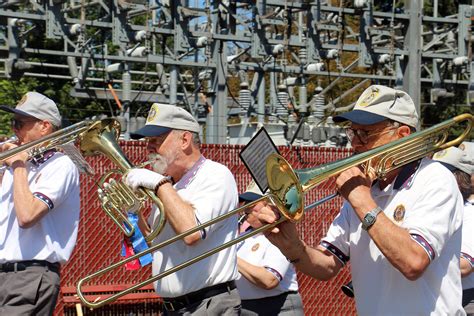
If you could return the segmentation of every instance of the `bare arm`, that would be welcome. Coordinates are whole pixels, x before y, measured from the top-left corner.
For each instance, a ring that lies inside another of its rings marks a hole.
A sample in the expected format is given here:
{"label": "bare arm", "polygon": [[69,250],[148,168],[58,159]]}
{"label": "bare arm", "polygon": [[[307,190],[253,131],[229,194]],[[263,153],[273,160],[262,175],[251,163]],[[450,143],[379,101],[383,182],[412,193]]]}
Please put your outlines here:
{"label": "bare arm", "polygon": [[[430,261],[429,257],[425,250],[415,241],[412,238],[408,231],[396,225],[383,213],[379,213],[376,221],[373,226],[369,228],[368,233],[379,249],[394,267],[400,271],[408,280],[415,280],[421,276],[429,265]],[[377,206],[370,193],[371,179],[367,176],[358,168],[354,167],[340,174],[337,179],[336,183],[342,196],[351,204],[357,216],[362,221],[366,214]]]}
{"label": "bare arm", "polygon": [[254,265],[250,263],[239,257],[237,259],[238,269],[241,274],[250,282],[258,287],[268,290],[275,288],[279,283],[279,281],[273,273],[269,272],[266,268],[259,266]]}
{"label": "bare arm", "polygon": [[469,261],[462,257],[461,256],[460,261],[461,277],[463,277],[463,278],[468,276],[473,272],[473,268],[469,262]]}
{"label": "bare arm", "polygon": [[[28,154],[25,151],[13,156],[4,162],[13,169],[13,197],[16,215],[18,223],[21,228],[30,228],[40,220],[49,210],[48,206],[43,202],[35,197],[33,195],[29,187],[28,178],[28,173],[26,169],[26,162],[28,158]],[[2,151],[9,150],[18,146],[12,143],[2,145]]]}
{"label": "bare arm", "polygon": [[[322,247],[314,248],[308,246],[300,239],[294,223],[288,222],[284,222],[265,235],[269,240],[280,249],[283,254],[291,261],[298,270],[310,276],[319,280],[328,280],[335,276],[343,266],[341,262],[334,256]],[[264,223],[272,223],[276,221],[278,217],[271,208],[266,207],[259,210],[258,218]]]}
{"label": "bare arm", "polygon": [[[197,226],[195,211],[192,205],[181,198],[170,183],[165,183],[158,188],[157,194],[164,206],[166,214],[166,218],[177,234],[182,233]],[[199,231],[184,238],[184,242],[188,245],[191,245],[201,240],[201,235]]]}
{"label": "bare arm", "polygon": [[18,160],[12,164],[14,171],[13,191],[15,210],[18,222],[20,227],[25,228],[31,227],[39,221],[49,210],[46,204],[35,197],[30,190],[27,175],[28,177],[27,171],[25,166],[25,162]]}

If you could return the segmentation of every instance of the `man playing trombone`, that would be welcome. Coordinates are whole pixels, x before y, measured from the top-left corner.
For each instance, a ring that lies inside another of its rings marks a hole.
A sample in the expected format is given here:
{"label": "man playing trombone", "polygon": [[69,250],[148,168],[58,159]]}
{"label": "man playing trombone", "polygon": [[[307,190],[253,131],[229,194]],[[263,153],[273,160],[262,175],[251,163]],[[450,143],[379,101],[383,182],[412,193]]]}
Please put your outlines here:
{"label": "man playing trombone", "polygon": [[[147,169],[132,169],[125,178],[125,183],[134,189],[142,187],[154,190],[162,202],[167,222],[162,231],[152,243],[157,244],[162,242],[232,210],[238,206],[238,191],[233,175],[225,166],[205,158],[200,152],[199,125],[192,115],[177,106],[154,103],[151,108],[145,126],[130,135],[136,139],[146,137],[148,141],[147,148],[154,172]],[[163,298],[166,315],[190,314],[209,315],[240,315],[241,300],[234,281],[237,277],[236,258],[236,247],[232,246],[155,282],[156,292]],[[233,216],[189,235],[182,239],[153,253],[153,275],[158,274],[196,257],[207,251],[235,238],[237,234],[237,216]],[[154,227],[157,211],[154,207],[147,224],[142,219],[141,228],[147,235],[150,227]]]}
{"label": "man playing trombone", "polygon": [[[463,200],[453,175],[440,164],[427,158],[419,160],[394,170],[375,182],[369,168],[353,167],[339,174],[336,179],[337,190],[346,200],[319,246],[313,248],[300,239],[294,224],[286,221],[268,233],[268,237],[300,271],[320,280],[328,280],[334,277],[347,262],[351,261],[351,269],[358,315],[464,315],[460,300],[462,295],[459,262],[461,246],[461,232]],[[358,100],[353,111],[334,117],[334,122],[350,122],[347,134],[356,154],[361,153],[409,135],[417,129],[418,117],[413,101],[405,92],[378,85],[374,85],[365,90]],[[272,223],[280,216],[272,208],[262,208],[259,213],[260,221]]]}
{"label": "man playing trombone", "polygon": [[[80,209],[79,171],[69,157],[53,149],[46,151],[40,156],[29,156],[27,148],[1,162],[7,165],[1,184],[0,210],[0,315],[52,315],[54,310],[59,292],[60,277],[59,273],[60,265],[68,260],[73,250],[76,241]],[[18,138],[17,144],[9,143],[1,145],[0,150],[4,153],[17,147],[40,139],[52,133],[61,126],[61,118],[55,103],[44,95],[34,92],[28,92],[14,109],[2,105],[0,109],[13,113],[12,128]]]}

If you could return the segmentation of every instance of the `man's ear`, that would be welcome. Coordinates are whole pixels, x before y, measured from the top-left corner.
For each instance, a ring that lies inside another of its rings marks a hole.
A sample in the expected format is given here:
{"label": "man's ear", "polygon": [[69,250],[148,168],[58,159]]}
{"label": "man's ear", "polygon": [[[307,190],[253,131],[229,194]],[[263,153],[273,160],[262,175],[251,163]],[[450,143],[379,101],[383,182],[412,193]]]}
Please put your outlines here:
{"label": "man's ear", "polygon": [[397,134],[401,137],[405,137],[411,134],[411,130],[409,126],[405,125],[401,125],[397,130]]}
{"label": "man's ear", "polygon": [[41,126],[41,131],[43,136],[47,135],[53,132],[54,130],[53,125],[48,121],[41,121],[42,127]]}
{"label": "man's ear", "polygon": [[184,131],[182,134],[182,146],[185,148],[189,148],[191,145],[193,140],[193,136],[191,132],[187,131]]}

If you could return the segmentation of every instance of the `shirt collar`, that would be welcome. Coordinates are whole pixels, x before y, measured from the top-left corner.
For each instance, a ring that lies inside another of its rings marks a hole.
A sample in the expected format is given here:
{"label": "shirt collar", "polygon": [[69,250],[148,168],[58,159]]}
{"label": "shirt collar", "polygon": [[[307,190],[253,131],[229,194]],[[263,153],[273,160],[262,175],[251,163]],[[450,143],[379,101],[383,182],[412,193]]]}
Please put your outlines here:
{"label": "shirt collar", "polygon": [[36,166],[37,167],[44,163],[51,158],[52,158],[57,151],[55,148],[48,150],[43,153],[37,157],[34,157],[30,160],[32,164]]}
{"label": "shirt collar", "polygon": [[415,173],[418,168],[421,161],[422,160],[417,160],[415,161],[410,163],[404,166],[401,171],[398,175],[395,181],[394,185],[394,189],[399,190],[402,186],[404,187],[408,187],[410,186]]}

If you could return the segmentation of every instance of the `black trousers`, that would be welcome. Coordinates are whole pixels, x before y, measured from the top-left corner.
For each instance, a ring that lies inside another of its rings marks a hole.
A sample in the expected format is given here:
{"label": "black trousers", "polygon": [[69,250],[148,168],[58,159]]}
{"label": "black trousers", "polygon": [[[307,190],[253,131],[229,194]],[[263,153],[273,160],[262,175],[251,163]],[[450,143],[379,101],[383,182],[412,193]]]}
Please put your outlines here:
{"label": "black trousers", "polygon": [[304,314],[301,297],[300,297],[299,293],[291,292],[287,292],[276,296],[261,298],[262,299],[242,300],[242,316],[274,316],[278,315],[283,316],[303,316]]}

